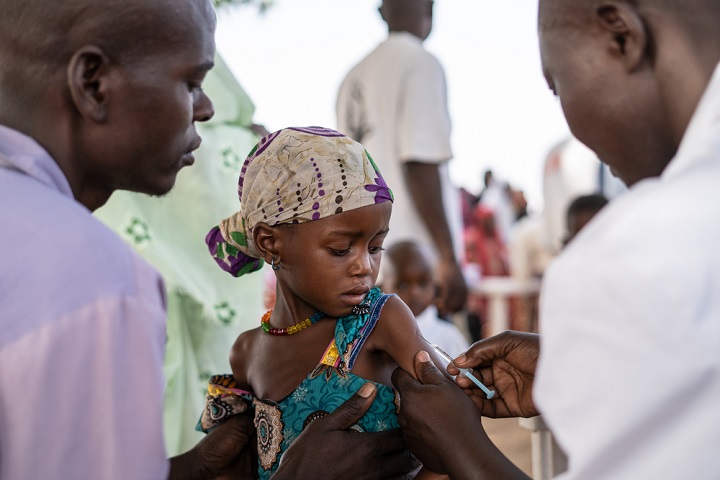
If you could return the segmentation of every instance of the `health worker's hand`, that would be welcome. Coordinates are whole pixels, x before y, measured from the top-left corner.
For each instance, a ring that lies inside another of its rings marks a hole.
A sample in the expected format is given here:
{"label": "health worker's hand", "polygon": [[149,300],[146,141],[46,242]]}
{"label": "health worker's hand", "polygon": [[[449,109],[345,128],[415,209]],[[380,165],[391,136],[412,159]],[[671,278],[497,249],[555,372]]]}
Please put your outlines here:
{"label": "health worker's hand", "polygon": [[352,397],[330,414],[314,421],[306,428],[282,456],[279,468],[273,476],[274,480],[304,479],[323,480],[336,480],[340,478],[352,478],[361,480],[382,479],[400,479],[407,478],[407,474],[418,467],[419,463],[406,447],[399,429],[380,432],[356,432],[348,429],[360,419],[371,405],[377,393],[375,386],[367,382]]}
{"label": "health worker's hand", "polygon": [[[539,335],[531,333],[507,331],[493,337],[481,340],[472,345],[466,353],[457,357],[448,367],[448,372],[453,375],[457,375],[456,381],[469,395],[480,411],[482,415],[495,418],[510,417],[531,417],[539,414],[532,398],[532,391],[535,371],[539,355]],[[496,395],[491,399],[487,399],[485,393],[478,389],[471,380],[462,375],[457,367],[472,368],[476,376],[490,389],[496,391]]]}

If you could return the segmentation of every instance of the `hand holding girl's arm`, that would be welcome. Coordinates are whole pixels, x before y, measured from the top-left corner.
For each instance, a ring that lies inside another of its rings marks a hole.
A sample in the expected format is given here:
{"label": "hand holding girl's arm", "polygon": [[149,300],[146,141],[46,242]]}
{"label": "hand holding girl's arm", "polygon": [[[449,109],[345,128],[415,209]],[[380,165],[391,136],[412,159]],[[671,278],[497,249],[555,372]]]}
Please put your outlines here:
{"label": "hand holding girl's arm", "polygon": [[414,372],[418,380],[399,368],[393,374],[393,383],[400,393],[401,401],[399,420],[407,445],[424,465],[434,471],[448,474],[451,478],[461,480],[478,479],[511,480],[525,479],[529,478],[507,459],[488,438],[482,426],[478,410],[458,386],[440,372],[431,361],[427,352],[421,351],[415,358]]}
{"label": "hand holding girl's arm", "polygon": [[[399,429],[370,433],[361,433],[350,431],[349,427],[358,422],[371,405],[377,392],[373,384],[367,383],[343,404],[330,414],[312,422],[295,441],[282,456],[280,466],[272,478],[278,480],[290,479],[294,480],[301,479],[333,480],[339,478],[374,479],[405,478],[406,474],[418,466],[418,462],[410,453],[404,443]],[[330,463],[322,460],[332,458]]]}

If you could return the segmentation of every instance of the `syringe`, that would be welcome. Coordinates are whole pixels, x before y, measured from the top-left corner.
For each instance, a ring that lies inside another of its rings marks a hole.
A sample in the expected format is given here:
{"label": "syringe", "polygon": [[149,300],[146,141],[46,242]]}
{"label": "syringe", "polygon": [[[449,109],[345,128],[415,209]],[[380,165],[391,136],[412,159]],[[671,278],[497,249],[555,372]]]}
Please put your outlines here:
{"label": "syringe", "polygon": [[[471,369],[458,367],[455,365],[461,373],[468,378],[480,388],[486,395],[488,399],[493,398],[496,392],[494,390],[490,390],[478,379],[474,376]],[[454,359],[438,346],[437,344],[431,343],[432,348],[442,357],[449,363],[453,363]]]}

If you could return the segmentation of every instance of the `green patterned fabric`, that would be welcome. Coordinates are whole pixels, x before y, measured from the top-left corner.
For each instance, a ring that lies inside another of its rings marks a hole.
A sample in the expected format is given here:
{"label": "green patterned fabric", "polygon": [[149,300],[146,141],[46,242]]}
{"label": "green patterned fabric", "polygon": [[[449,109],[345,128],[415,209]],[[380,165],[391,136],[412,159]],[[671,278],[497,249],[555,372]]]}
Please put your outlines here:
{"label": "green patterned fabric", "polygon": [[167,197],[159,198],[125,192],[116,192],[105,206],[97,211],[96,215],[129,242],[146,259],[160,271],[167,283],[168,315],[165,372],[167,382],[164,419],[166,443],[170,456],[182,453],[196,444],[204,435],[194,430],[198,413],[204,407],[207,384],[212,372],[225,371],[229,368],[228,355],[232,344],[240,333],[255,326],[262,313],[262,276],[247,276],[231,282],[208,255],[204,239],[207,232],[216,222],[237,210],[237,174],[247,153],[258,142],[258,136],[249,130],[255,107],[219,56],[204,82],[204,89],[214,102],[216,113],[210,122],[196,124],[204,143],[195,154],[196,164],[179,172],[175,188]]}

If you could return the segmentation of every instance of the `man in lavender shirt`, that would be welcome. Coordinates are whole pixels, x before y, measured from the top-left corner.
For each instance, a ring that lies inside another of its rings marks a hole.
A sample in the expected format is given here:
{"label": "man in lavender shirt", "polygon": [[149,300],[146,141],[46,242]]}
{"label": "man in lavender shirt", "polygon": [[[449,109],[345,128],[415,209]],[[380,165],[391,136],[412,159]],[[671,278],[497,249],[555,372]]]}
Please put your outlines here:
{"label": "man in lavender shirt", "polygon": [[[209,0],[0,0],[0,275],[0,479],[116,479],[212,478],[229,474],[242,479],[254,470],[249,441],[254,435],[251,416],[239,415],[217,429],[190,451],[167,461],[162,434],[163,361],[165,337],[164,288],[161,277],[120,239],[90,214],[120,188],[161,196],[171,190],[179,169],[193,163],[192,151],[201,144],[194,123],[212,118],[213,105],[200,86],[213,63],[215,16]],[[367,409],[376,391],[368,385],[335,414],[315,423],[286,454],[277,478],[342,477],[349,472],[360,473],[362,478],[390,476],[412,468],[397,431],[384,436],[357,435],[344,431]],[[322,459],[339,450],[343,453],[359,449],[389,461],[370,468],[352,462],[363,455],[343,454],[319,473],[308,457]]]}

